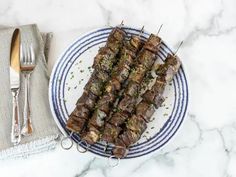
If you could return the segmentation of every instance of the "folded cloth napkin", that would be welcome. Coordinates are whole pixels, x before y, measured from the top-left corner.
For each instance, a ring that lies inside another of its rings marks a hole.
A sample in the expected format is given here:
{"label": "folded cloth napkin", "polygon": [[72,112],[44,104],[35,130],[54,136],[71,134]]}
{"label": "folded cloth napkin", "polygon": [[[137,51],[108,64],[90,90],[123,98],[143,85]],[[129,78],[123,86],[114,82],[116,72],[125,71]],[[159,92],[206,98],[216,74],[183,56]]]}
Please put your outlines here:
{"label": "folded cloth napkin", "polygon": [[[10,90],[9,63],[11,40],[13,32],[15,28],[0,27],[0,100],[0,159],[26,157],[32,154],[50,150],[55,148],[60,134],[51,114],[48,99],[48,88],[49,78],[47,72],[47,64],[46,58],[50,39],[52,35],[50,33],[42,34],[39,31],[36,25],[27,25],[18,27],[21,31],[21,42],[32,42],[35,51],[36,61],[36,66],[32,74],[30,84],[30,91],[32,122],[34,130],[33,135],[26,137],[22,137],[21,143],[14,147],[10,140],[10,136],[12,120],[12,96]],[[22,121],[22,114],[24,99],[24,80],[21,75],[21,85],[19,99],[19,103],[21,119]]]}

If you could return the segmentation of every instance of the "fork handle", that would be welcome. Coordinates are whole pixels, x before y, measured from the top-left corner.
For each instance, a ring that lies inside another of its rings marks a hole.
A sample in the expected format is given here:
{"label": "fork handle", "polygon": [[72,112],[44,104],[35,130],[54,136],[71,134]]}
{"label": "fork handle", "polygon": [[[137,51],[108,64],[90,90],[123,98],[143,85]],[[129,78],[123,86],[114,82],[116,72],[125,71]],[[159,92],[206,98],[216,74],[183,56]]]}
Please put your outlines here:
{"label": "fork handle", "polygon": [[31,115],[30,102],[30,88],[29,90],[30,76],[32,74],[28,73],[24,75],[25,79],[25,96],[24,103],[23,120],[23,126],[21,132],[21,134],[25,136],[30,135],[32,134],[33,130],[31,119]]}
{"label": "fork handle", "polygon": [[19,144],[21,140],[20,123],[19,108],[18,99],[19,89],[15,90],[12,90],[13,102],[13,108],[12,121],[11,138],[11,142],[15,145]]}

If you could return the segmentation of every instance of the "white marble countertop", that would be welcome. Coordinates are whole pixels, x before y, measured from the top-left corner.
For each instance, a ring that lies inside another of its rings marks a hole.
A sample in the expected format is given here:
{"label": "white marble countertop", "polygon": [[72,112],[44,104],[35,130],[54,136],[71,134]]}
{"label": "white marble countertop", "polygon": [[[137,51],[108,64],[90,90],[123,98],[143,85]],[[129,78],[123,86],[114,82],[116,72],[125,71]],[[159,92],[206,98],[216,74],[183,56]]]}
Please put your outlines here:
{"label": "white marble countertop", "polygon": [[191,96],[188,115],[180,129],[171,141],[160,150],[150,156],[131,160],[125,160],[116,168],[107,167],[107,161],[88,154],[80,154],[76,150],[64,151],[59,147],[53,151],[32,156],[26,159],[0,161],[0,177],[50,177],[54,176],[61,177],[79,177],[83,176],[90,177],[123,177],[127,176],[132,177],[160,176],[165,177],[173,176],[178,177],[236,177],[236,86],[235,82],[236,72],[236,0],[121,0],[117,1],[105,0],[84,1],[80,0],[38,0],[34,1],[26,0],[0,0],[0,25],[18,25],[36,23],[43,32],[52,31],[54,35],[49,65],[51,69],[59,54],[71,41],[87,30],[108,25],[117,25],[123,19],[126,25],[140,27],[144,24],[147,31],[156,31],[162,22],[164,25],[160,35],[174,49],[180,41],[184,40],[184,44],[178,54],[185,65],[186,71],[189,77]]}

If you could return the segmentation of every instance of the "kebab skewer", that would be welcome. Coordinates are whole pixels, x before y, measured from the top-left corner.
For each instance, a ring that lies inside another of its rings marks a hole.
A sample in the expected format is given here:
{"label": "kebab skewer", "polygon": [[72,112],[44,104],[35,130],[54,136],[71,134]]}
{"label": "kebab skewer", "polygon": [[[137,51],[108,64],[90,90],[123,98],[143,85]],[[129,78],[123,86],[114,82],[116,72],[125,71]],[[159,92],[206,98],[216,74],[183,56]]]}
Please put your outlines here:
{"label": "kebab skewer", "polygon": [[137,142],[140,138],[142,134],[146,129],[147,128],[147,124],[157,108],[159,108],[164,101],[163,93],[166,85],[170,82],[178,71],[180,67],[181,63],[178,57],[175,55],[168,54],[164,64],[160,65],[160,66],[156,72],[157,76],[155,83],[150,90],[147,90],[142,97],[143,99],[136,107],[135,114],[127,121],[126,125],[125,130],[119,137],[116,141],[115,146],[114,150],[113,148],[113,153],[115,157],[120,158],[125,157],[127,154],[129,146]]}
{"label": "kebab skewer", "polygon": [[146,74],[152,67],[156,59],[156,56],[159,50],[161,39],[157,35],[151,34],[147,41],[139,53],[137,57],[137,63],[134,69],[131,73],[128,79],[128,85],[126,89],[123,97],[119,103],[117,107],[118,107],[116,112],[112,115],[111,119],[106,123],[102,138],[102,140],[103,140],[109,143],[115,143],[117,139],[121,129],[124,131],[125,123],[128,118],[134,113],[135,107],[136,104],[139,96],[139,92],[141,88],[141,82],[143,81]]}
{"label": "kebab skewer", "polygon": [[[139,51],[143,44],[142,40],[141,40],[140,36],[131,36],[129,40],[125,42],[123,47],[121,51],[121,54],[119,62],[113,70],[111,80],[106,84],[105,88],[104,93],[97,102],[96,109],[88,123],[87,128],[87,130],[82,139],[87,142],[87,143],[92,144],[96,143],[100,138],[100,136],[104,128],[104,124],[107,119],[109,116],[113,104],[119,95],[119,93],[122,88],[122,86],[129,76],[131,69],[134,65],[137,52]],[[141,33],[143,29],[144,28],[142,28]]]}
{"label": "kebab skewer", "polygon": [[117,60],[117,56],[120,51],[122,47],[125,36],[125,31],[118,27],[114,28],[110,34],[109,34],[107,42],[105,46],[99,49],[98,53],[95,57],[93,65],[94,70],[91,77],[85,87],[82,96],[77,100],[76,107],[72,113],[71,113],[67,122],[67,129],[73,132],[80,133],[83,129],[86,122],[90,115],[93,110],[98,98],[102,93],[104,85],[110,77],[110,73],[113,67]]}

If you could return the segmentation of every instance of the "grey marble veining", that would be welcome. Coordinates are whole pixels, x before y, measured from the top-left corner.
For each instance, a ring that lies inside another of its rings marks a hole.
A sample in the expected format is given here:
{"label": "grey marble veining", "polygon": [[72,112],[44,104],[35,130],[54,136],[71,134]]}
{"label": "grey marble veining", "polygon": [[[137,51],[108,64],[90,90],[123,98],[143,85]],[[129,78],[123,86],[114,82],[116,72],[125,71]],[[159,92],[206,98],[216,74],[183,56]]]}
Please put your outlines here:
{"label": "grey marble veining", "polygon": [[148,31],[155,32],[163,22],[164,25],[160,35],[173,49],[184,39],[184,44],[178,54],[182,59],[190,84],[191,95],[188,115],[180,129],[170,142],[157,152],[147,156],[135,159],[122,161],[118,167],[112,168],[107,166],[107,160],[88,154],[79,154],[75,148],[69,151],[63,151],[59,147],[53,152],[36,155],[22,160],[12,160],[0,162],[0,168],[1,176],[14,177],[22,176],[27,177],[33,176],[46,177],[56,176],[81,177],[123,177],[127,176],[131,177],[158,176],[167,177],[171,176],[192,177],[236,177],[236,80],[236,0],[125,0],[115,1],[105,0],[83,1],[73,0],[69,1],[63,0],[40,0],[32,1],[24,0],[20,1],[14,0],[5,1],[0,0],[0,25],[15,25],[31,23],[37,23],[42,31],[52,31],[54,35],[49,65],[51,69],[58,57],[62,53],[66,46],[84,32],[99,27],[117,25],[123,20],[127,26],[143,27]]}

